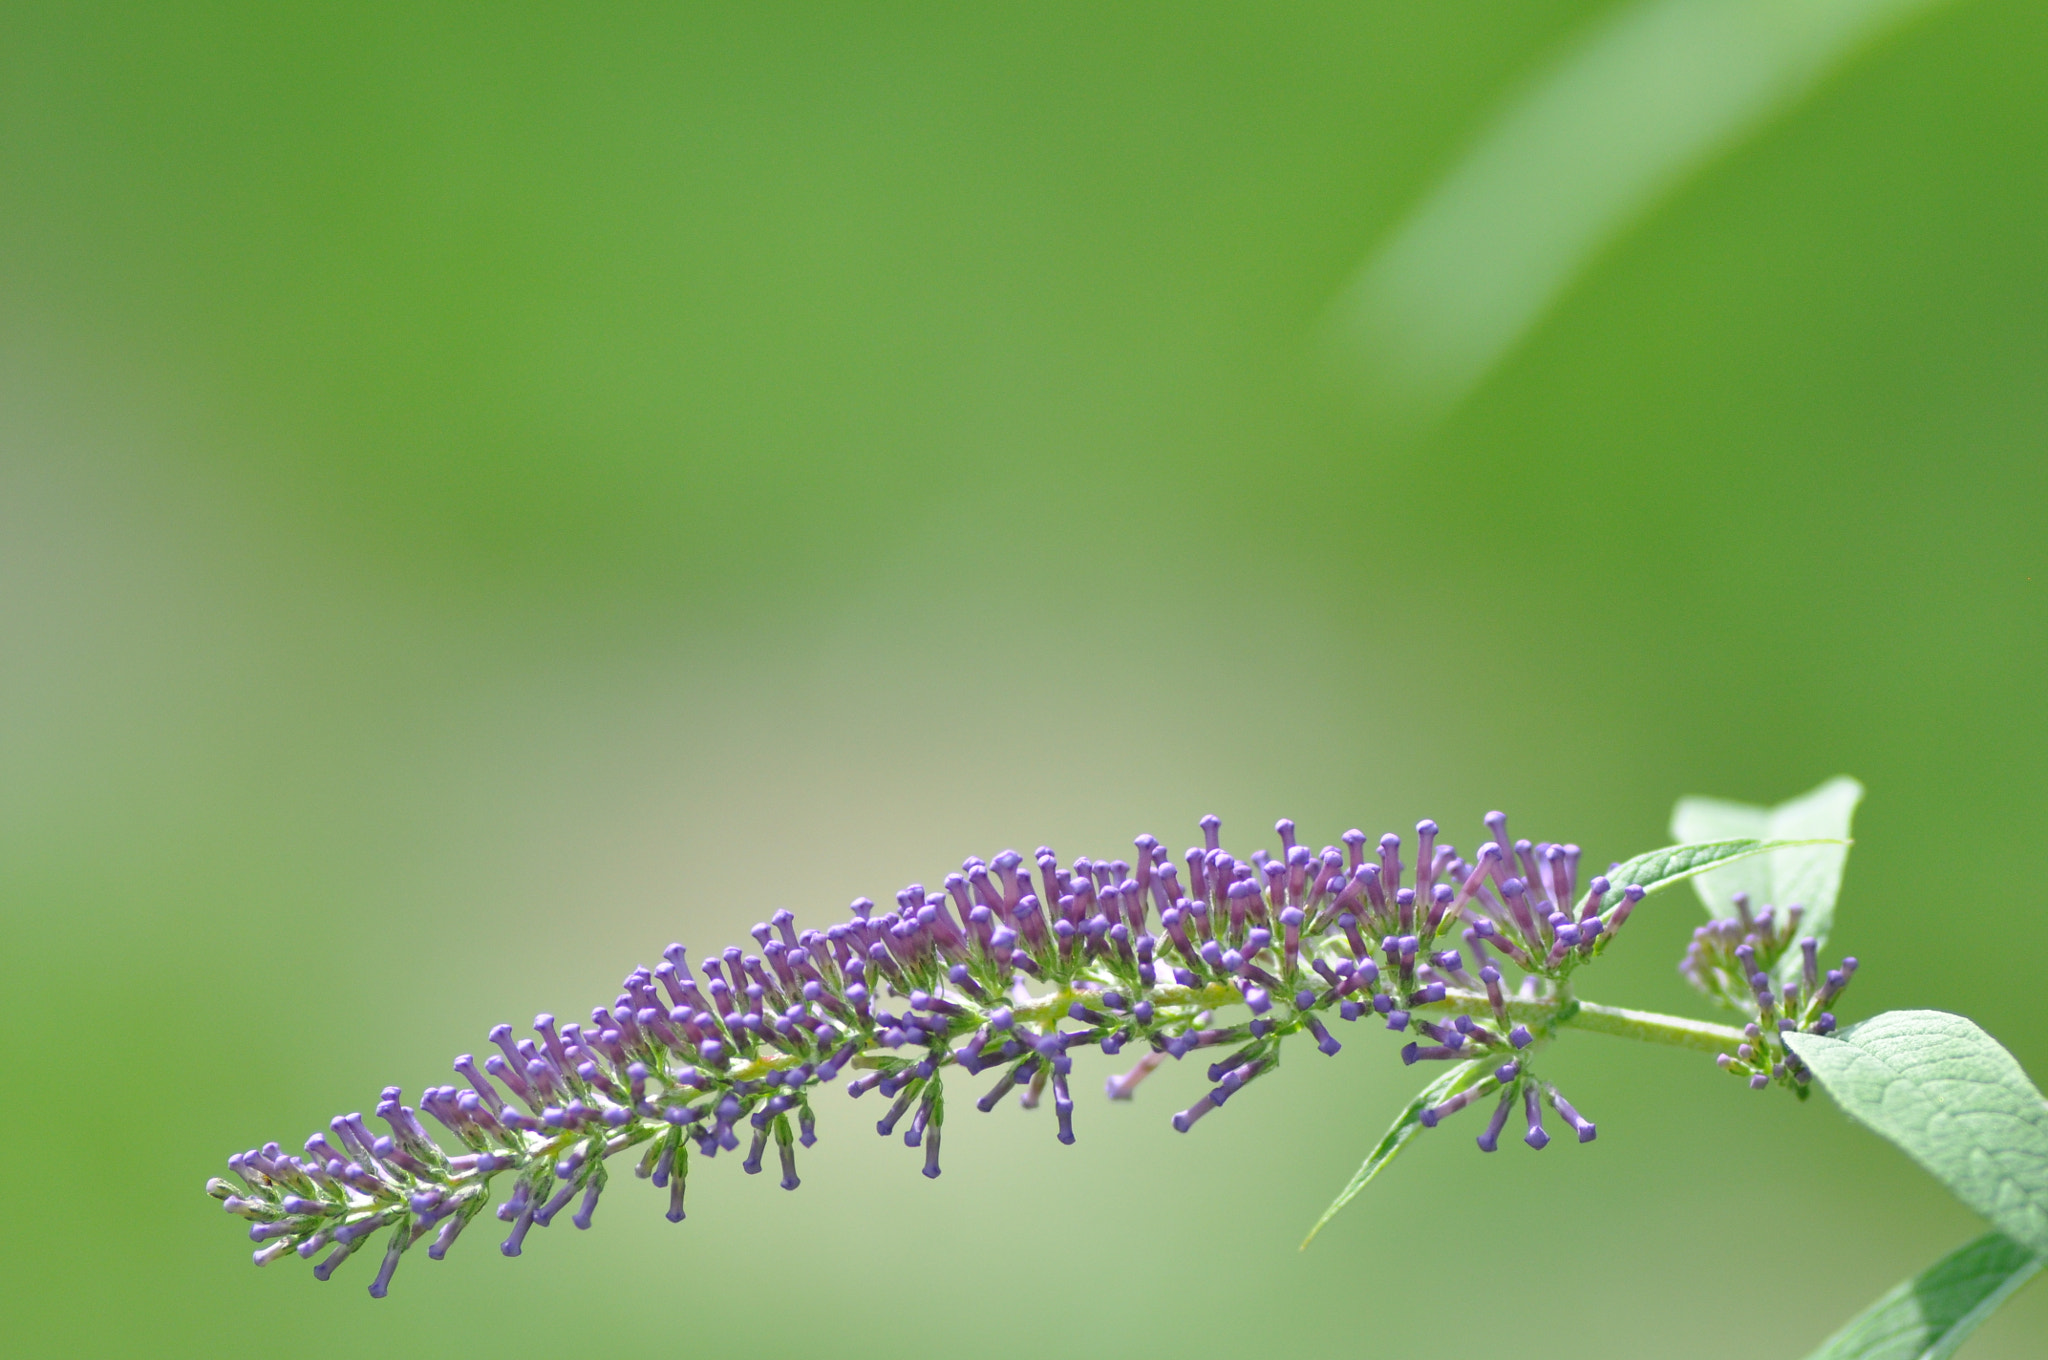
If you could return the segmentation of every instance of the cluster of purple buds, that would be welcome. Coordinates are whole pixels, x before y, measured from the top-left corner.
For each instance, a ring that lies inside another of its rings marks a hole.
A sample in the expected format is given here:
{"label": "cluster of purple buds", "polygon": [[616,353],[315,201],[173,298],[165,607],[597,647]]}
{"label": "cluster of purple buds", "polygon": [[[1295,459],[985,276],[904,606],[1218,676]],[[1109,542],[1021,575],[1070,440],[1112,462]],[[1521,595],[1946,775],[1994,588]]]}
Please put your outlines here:
{"label": "cluster of purple buds", "polygon": [[[1624,885],[1619,890],[1604,876],[1594,877],[1579,897],[1579,846],[1509,839],[1505,814],[1495,811],[1484,819],[1491,836],[1468,865],[1450,845],[1434,845],[1435,824],[1419,825],[1420,854],[1429,860],[1426,871],[1419,863],[1415,892],[1392,894],[1395,913],[1405,923],[1414,912],[1420,946],[1428,951],[1441,931],[1456,927],[1480,964],[1487,964],[1490,947],[1529,975],[1558,982],[1606,948],[1644,894],[1640,886]],[[1398,843],[1390,866],[1399,880]],[[1383,840],[1382,863],[1389,857]]]}
{"label": "cluster of purple buds", "polygon": [[1544,1107],[1548,1104],[1583,1144],[1597,1137],[1597,1126],[1579,1113],[1553,1084],[1543,1081],[1527,1071],[1521,1058],[1509,1058],[1434,1106],[1421,1110],[1420,1122],[1431,1129],[1447,1117],[1498,1092],[1492,1116],[1475,1141],[1483,1152],[1493,1153],[1511,1117],[1519,1110],[1526,1124],[1523,1142],[1539,1152],[1552,1140],[1545,1126]]}
{"label": "cluster of purple buds", "polygon": [[[1793,949],[1804,908],[1796,903],[1781,911],[1768,905],[1753,914],[1748,893],[1736,892],[1731,896],[1735,915],[1710,921],[1694,930],[1692,939],[1678,967],[1680,974],[1700,992],[1731,1009],[1754,1011],[1757,1004],[1749,978],[1755,973],[1776,974],[1780,961]],[[1737,956],[1738,949],[1745,947],[1750,951],[1746,960]]]}
{"label": "cluster of purple buds", "polygon": [[[1575,1132],[1580,1142],[1594,1141],[1597,1126],[1580,1116],[1554,1085],[1542,1080],[1529,1070],[1529,1051],[1536,1038],[1526,1024],[1514,1022],[1499,968],[1490,962],[1479,968],[1478,979],[1491,1020],[1459,1012],[1444,1023],[1414,1017],[1412,1027],[1427,1043],[1412,1040],[1402,1048],[1403,1062],[1454,1061],[1464,1064],[1448,1098],[1419,1112],[1423,1127],[1434,1128],[1444,1119],[1498,1091],[1499,1097],[1487,1129],[1476,1138],[1482,1152],[1497,1151],[1499,1136],[1518,1106],[1527,1120],[1526,1145],[1539,1151],[1551,1141],[1544,1126],[1543,1107],[1548,1103]],[[1461,957],[1453,950],[1432,960],[1444,971],[1462,976]],[[1523,1000],[1538,999],[1535,977],[1529,975],[1518,990]]]}
{"label": "cluster of purple buds", "polygon": [[[1291,820],[1276,824],[1280,848],[1239,859],[1221,846],[1219,819],[1202,818],[1204,844],[1177,858],[1151,835],[1136,838],[1131,859],[1061,861],[1050,849],[969,859],[935,889],[911,883],[887,911],[865,898],[828,930],[799,930],[786,910],[753,928],[754,950],[730,947],[693,965],[680,944],[628,975],[612,1004],[591,1010],[588,1026],[540,1014],[527,1038],[500,1024],[482,1061],[466,1053],[453,1063],[464,1084],[428,1088],[414,1108],[388,1087],[374,1113],[388,1134],[349,1113],[306,1141],[303,1157],[271,1144],[229,1159],[240,1186],[216,1179],[208,1187],[228,1211],[249,1220],[259,1265],[296,1252],[324,1279],[379,1232],[390,1229],[371,1294],[382,1297],[404,1253],[431,1233],[427,1256],[439,1260],[506,1177],[496,1216],[511,1227],[500,1249],[510,1257],[572,1204],[571,1222],[589,1228],[616,1154],[638,1148],[637,1175],[669,1191],[669,1219],[682,1221],[689,1160],[736,1152],[749,1175],[763,1171],[772,1141],[783,1188],[797,1189],[796,1148],[816,1142],[810,1092],[849,1071],[848,1094],[886,1101],[876,1131],[922,1150],[924,1175],[939,1176],[946,1072],[993,1078],[974,1106],[986,1113],[1013,1091],[1031,1109],[1050,1091],[1059,1141],[1073,1142],[1072,1053],[1137,1054],[1136,1065],[1106,1083],[1110,1099],[1125,1100],[1161,1064],[1199,1052],[1214,1088],[1171,1120],[1183,1132],[1279,1064],[1283,1040],[1305,1033],[1326,1056],[1341,1048],[1327,1021],[1373,1020],[1410,1037],[1403,1060],[1483,1060],[1495,1070],[1424,1116],[1428,1124],[1493,1090],[1526,1106],[1532,1146],[1541,1146],[1545,1102],[1589,1141],[1594,1129],[1525,1068],[1534,1037],[1509,1008],[1542,997],[1610,940],[1642,893],[1596,877],[1576,906],[1578,847],[1508,840],[1503,814],[1485,819],[1493,837],[1468,865],[1427,820],[1418,824],[1411,872],[1401,836],[1349,832],[1319,852],[1297,842]],[[1501,973],[1510,964],[1526,974],[1511,1003]],[[1242,1005],[1245,1018],[1222,1024],[1215,1011]],[[1490,1151],[1507,1114],[1499,1113],[1481,1146]]]}
{"label": "cluster of purple buds", "polygon": [[1734,917],[1713,920],[1696,929],[1678,971],[1699,990],[1723,1004],[1754,1016],[1744,1028],[1745,1041],[1732,1053],[1717,1054],[1717,1066],[1747,1080],[1752,1089],[1761,1090],[1774,1083],[1794,1089],[1803,1099],[1809,1092],[1810,1073],[1781,1037],[1788,1032],[1830,1034],[1837,1026],[1830,1007],[1856,973],[1858,959],[1846,956],[1835,969],[1821,970],[1817,940],[1810,936],[1796,939],[1801,965],[1798,978],[1779,987],[1773,982],[1780,961],[1791,951],[1803,908],[1794,904],[1781,914],[1768,904],[1752,915],[1747,893],[1733,894]]}

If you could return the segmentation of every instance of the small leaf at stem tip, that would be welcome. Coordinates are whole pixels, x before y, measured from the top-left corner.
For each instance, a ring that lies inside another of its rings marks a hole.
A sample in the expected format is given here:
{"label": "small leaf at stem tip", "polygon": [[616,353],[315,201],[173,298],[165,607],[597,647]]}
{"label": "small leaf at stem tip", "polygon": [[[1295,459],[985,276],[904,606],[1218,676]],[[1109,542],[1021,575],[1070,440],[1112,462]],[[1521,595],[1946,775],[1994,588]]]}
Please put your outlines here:
{"label": "small leaf at stem tip", "polygon": [[[1815,845],[1846,846],[1849,842],[1834,840],[1766,840],[1745,838],[1670,846],[1639,855],[1613,868],[1606,876],[1617,891],[1631,884],[1642,887],[1645,897],[1678,882],[1734,862],[1778,850]],[[1581,897],[1573,916],[1581,915],[1591,893]]]}
{"label": "small leaf at stem tip", "polygon": [[1884,1295],[1815,1350],[1807,1360],[1945,1360],[2001,1304],[2043,1267],[2043,1257],[2000,1232],[1991,1232],[1971,1242]]}
{"label": "small leaf at stem tip", "polygon": [[1343,1190],[1323,1213],[1300,1244],[1300,1250],[1304,1250],[1325,1225],[1378,1174],[1423,1127],[1421,1117],[1423,1111],[1439,1104],[1483,1076],[1485,1062],[1473,1059],[1452,1068],[1425,1087],[1410,1101]]}
{"label": "small leaf at stem tip", "polygon": [[[1774,905],[1780,912],[1797,903],[1803,910],[1797,934],[1826,943],[1844,870],[1852,818],[1865,790],[1859,782],[1844,775],[1772,808],[1701,797],[1682,798],[1674,809],[1670,833],[1680,842],[1700,842],[1735,838],[1776,839],[1823,837],[1843,842],[1790,849],[1701,873],[1692,881],[1711,917],[1726,917],[1734,894],[1743,891],[1756,906]],[[1794,953],[1781,960],[1776,971],[1781,984],[1799,975],[1801,959]]]}
{"label": "small leaf at stem tip", "polygon": [[1968,1206],[2031,1250],[2048,1253],[2048,1104],[2010,1053],[1970,1020],[1943,1011],[1889,1011],[1832,1037],[1794,1032],[1785,1038],[1845,1113],[1896,1144]]}

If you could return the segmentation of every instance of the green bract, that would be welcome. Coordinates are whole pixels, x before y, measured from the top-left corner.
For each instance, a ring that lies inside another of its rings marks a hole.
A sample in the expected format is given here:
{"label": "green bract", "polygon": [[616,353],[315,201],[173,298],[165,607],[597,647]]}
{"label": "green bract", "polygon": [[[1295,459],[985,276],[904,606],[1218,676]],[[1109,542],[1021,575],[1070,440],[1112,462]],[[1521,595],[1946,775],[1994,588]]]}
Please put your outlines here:
{"label": "green bract", "polygon": [[[1773,808],[1700,797],[1682,798],[1675,807],[1670,827],[1674,838],[1686,843],[1742,837],[1807,842],[1772,854],[1704,871],[1692,880],[1710,916],[1726,916],[1734,893],[1745,892],[1756,906],[1804,907],[1799,932],[1826,944],[1846,862],[1852,816],[1865,790],[1853,778],[1839,777]],[[1794,979],[1801,965],[1796,953],[1779,960],[1775,979],[1781,983]]]}

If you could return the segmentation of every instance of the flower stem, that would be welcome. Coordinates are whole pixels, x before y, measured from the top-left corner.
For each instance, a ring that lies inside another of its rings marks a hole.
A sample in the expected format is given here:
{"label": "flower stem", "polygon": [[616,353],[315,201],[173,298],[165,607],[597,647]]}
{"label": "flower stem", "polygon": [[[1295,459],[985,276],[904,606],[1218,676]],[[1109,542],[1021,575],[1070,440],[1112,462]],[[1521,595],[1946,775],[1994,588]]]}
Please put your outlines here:
{"label": "flower stem", "polygon": [[[1510,998],[1506,1004],[1510,1017],[1541,1032],[1567,1028],[1577,1028],[1640,1041],[1712,1053],[1729,1051],[1746,1040],[1742,1032],[1735,1028],[1670,1015],[1632,1010],[1573,999],[1556,997],[1537,1000]],[[1486,996],[1454,989],[1438,1004],[1451,1012],[1483,1019],[1493,1014]]]}
{"label": "flower stem", "polygon": [[1668,1015],[1581,1002],[1576,1012],[1561,1022],[1570,1026],[1637,1040],[1713,1053],[1727,1051],[1746,1041],[1743,1033],[1735,1028]]}

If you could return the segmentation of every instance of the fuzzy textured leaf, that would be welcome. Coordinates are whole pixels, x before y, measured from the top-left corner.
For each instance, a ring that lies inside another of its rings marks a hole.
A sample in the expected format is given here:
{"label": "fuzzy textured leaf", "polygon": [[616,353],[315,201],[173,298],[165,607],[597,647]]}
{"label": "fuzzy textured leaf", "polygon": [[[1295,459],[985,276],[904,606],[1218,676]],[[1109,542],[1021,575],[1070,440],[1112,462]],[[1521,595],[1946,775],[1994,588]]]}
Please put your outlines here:
{"label": "fuzzy textured leaf", "polygon": [[1999,1229],[2036,1252],[2048,1253],[2048,1104],[2010,1053],[1971,1021],[1942,1011],[1889,1011],[1833,1037],[1789,1033],[1787,1040],[1845,1112],[1898,1146]]}
{"label": "fuzzy textured leaf", "polygon": [[1378,1174],[1423,1127],[1420,1118],[1423,1111],[1442,1102],[1483,1076],[1484,1062],[1473,1060],[1457,1065],[1426,1086],[1410,1101],[1343,1190],[1315,1223],[1300,1245],[1304,1250],[1325,1225]]}
{"label": "fuzzy textured leaf", "polygon": [[[1865,791],[1859,782],[1844,775],[1772,808],[1702,797],[1681,798],[1674,810],[1670,833],[1682,843],[1736,838],[1779,839],[1824,838],[1823,842],[1784,850],[1701,873],[1692,881],[1711,917],[1728,916],[1733,893],[1745,891],[1756,905],[1803,906],[1800,932],[1826,943],[1846,861],[1853,814]],[[1781,984],[1797,975],[1803,963],[1795,950],[1780,961],[1776,970]]]}
{"label": "fuzzy textured leaf", "polygon": [[2002,1233],[1993,1232],[1976,1239],[1884,1295],[1808,1356],[1808,1360],[1945,1360],[2001,1304],[2043,1267],[2043,1257]]}
{"label": "fuzzy textured leaf", "polygon": [[[1631,884],[1643,887],[1646,896],[1671,885],[1728,864],[1777,850],[1821,843],[1812,841],[1740,838],[1700,843],[1674,845],[1639,855],[1609,871],[1606,875],[1616,892]],[[1587,898],[1582,896],[1579,905],[1582,909]]]}

